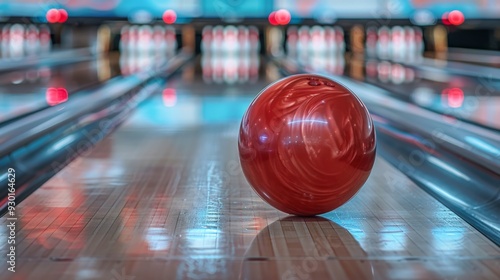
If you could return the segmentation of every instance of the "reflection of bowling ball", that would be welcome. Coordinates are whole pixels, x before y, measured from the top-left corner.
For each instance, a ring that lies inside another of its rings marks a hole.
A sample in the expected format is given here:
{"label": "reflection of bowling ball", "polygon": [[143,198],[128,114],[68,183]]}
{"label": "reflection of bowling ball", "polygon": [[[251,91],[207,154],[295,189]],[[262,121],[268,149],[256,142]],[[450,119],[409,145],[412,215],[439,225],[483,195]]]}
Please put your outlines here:
{"label": "reflection of bowling ball", "polygon": [[241,165],[246,178],[257,193],[267,202],[278,209],[291,214],[308,216],[328,212],[342,205],[354,196],[368,178],[375,159],[375,150],[376,146],[374,128],[369,112],[361,101],[345,87],[325,77],[309,74],[301,74],[282,79],[265,88],[253,101],[242,120],[239,137],[239,149]]}
{"label": "reflection of bowling ball", "polygon": [[367,259],[367,255],[358,242],[345,228],[323,217],[305,217],[290,216],[274,222],[260,231],[254,239],[245,253],[240,272],[240,279],[355,279],[375,279],[372,264]]}

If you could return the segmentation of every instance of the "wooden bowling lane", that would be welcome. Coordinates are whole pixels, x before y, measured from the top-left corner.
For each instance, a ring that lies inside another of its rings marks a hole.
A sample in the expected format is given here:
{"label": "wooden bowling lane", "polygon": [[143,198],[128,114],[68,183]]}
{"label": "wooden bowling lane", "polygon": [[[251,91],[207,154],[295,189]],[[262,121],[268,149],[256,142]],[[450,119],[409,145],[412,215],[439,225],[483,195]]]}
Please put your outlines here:
{"label": "wooden bowling lane", "polygon": [[[246,182],[239,166],[236,142],[240,116],[238,108],[245,108],[253,97],[268,81],[261,79],[254,84],[230,85],[226,93],[213,85],[204,84],[198,75],[191,81],[188,74],[167,83],[167,88],[149,99],[113,134],[82,155],[25,200],[17,208],[16,273],[6,272],[6,262],[0,262],[1,279],[496,279],[500,278],[500,249],[465,222],[410,181],[401,173],[382,159],[377,158],[372,174],[363,188],[353,199],[339,209],[317,218],[291,217],[270,207],[257,196]],[[3,225],[0,230],[0,254],[6,256],[8,229]],[[235,114],[222,115],[216,111],[218,104]],[[8,222],[3,216],[0,221],[4,225]]]}

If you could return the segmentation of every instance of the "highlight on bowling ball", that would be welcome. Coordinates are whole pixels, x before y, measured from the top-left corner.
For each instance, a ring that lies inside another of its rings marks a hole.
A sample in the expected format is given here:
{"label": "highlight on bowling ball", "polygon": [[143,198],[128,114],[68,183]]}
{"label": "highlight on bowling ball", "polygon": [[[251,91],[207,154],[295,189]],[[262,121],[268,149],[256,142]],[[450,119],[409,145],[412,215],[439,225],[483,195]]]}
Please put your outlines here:
{"label": "highlight on bowling ball", "polygon": [[287,77],[273,83],[261,91],[253,101],[244,115],[240,127],[238,144],[241,167],[248,182],[261,198],[279,210],[293,215],[308,216],[317,215],[332,211],[350,200],[361,188],[368,178],[374,163],[376,151],[376,141],[373,123],[367,108],[355,94],[341,84],[323,76],[311,74],[301,74]]}

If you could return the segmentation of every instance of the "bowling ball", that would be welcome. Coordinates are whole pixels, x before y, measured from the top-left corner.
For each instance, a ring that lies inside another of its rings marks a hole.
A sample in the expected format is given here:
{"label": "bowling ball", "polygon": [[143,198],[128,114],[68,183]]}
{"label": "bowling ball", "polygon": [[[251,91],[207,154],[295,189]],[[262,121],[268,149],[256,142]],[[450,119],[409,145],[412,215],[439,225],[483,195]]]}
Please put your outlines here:
{"label": "bowling ball", "polygon": [[243,117],[240,128],[238,144],[241,167],[247,180],[261,198],[279,210],[291,214],[303,216],[317,215],[328,212],[344,204],[358,192],[369,176],[375,160],[376,142],[373,123],[367,108],[357,96],[344,86],[326,77],[310,74],[301,74],[287,77],[273,83],[260,92],[250,105]]}

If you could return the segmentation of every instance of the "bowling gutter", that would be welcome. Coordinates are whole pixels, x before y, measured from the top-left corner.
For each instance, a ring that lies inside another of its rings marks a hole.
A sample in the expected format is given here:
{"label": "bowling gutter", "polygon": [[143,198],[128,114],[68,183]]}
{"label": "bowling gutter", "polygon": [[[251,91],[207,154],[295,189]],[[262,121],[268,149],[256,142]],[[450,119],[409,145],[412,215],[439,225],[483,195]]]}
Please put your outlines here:
{"label": "bowling gutter", "polygon": [[[353,91],[367,106],[373,118],[377,134],[377,153],[401,171],[423,189],[461,217],[498,245],[500,245],[500,135],[493,131],[458,120],[445,118],[441,115],[402,101],[392,98],[386,90],[345,77],[325,74]],[[285,69],[286,74],[308,73],[303,68],[293,61],[276,58],[274,61]],[[388,177],[388,184],[393,183]]]}
{"label": "bowling gutter", "polygon": [[[0,184],[7,185],[7,168],[16,168],[17,188],[16,200],[22,200],[35,190],[78,155],[77,151],[83,140],[87,144],[94,145],[105,137],[104,134],[95,141],[89,142],[89,134],[81,130],[93,131],[98,128],[105,134],[110,133],[114,127],[123,121],[128,113],[152,93],[155,88],[176,72],[192,58],[192,54],[183,52],[168,61],[163,66],[126,77],[118,77],[110,80],[101,87],[86,94],[81,94],[70,100],[63,106],[52,107],[39,112],[0,128],[0,171]],[[0,190],[0,216],[6,212],[7,195],[6,188]],[[107,120],[106,124],[110,128],[105,130],[101,127],[95,127],[95,123],[101,124],[103,120]],[[62,157],[69,159],[56,166],[51,165]],[[94,101],[88,103],[89,98]]]}

